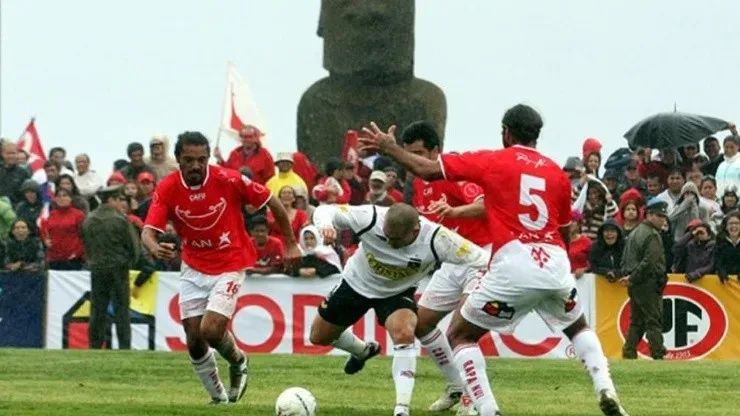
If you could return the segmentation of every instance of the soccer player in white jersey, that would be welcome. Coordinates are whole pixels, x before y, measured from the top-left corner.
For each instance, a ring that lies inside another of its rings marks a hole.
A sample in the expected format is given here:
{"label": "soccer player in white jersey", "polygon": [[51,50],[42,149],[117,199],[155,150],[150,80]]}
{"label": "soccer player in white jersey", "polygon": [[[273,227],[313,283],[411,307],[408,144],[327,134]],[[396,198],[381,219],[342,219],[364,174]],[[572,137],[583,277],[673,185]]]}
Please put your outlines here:
{"label": "soccer player in white jersey", "polygon": [[337,238],[337,230],[351,229],[359,236],[360,244],[357,252],[351,257],[342,273],[342,282],[332,290],[320,307],[311,329],[310,340],[314,345],[331,345],[351,354],[345,366],[345,374],[355,374],[363,368],[366,361],[381,352],[377,342],[364,342],[347,329],[362,317],[370,308],[375,310],[379,323],[386,328],[394,344],[394,356],[392,370],[396,393],[394,416],[408,416],[415,379],[417,351],[415,347],[416,305],[414,298],[417,283],[431,272],[439,262],[467,265],[469,273],[475,274],[488,263],[488,252],[446,228],[423,218],[409,205],[400,203],[388,208],[372,206],[323,205],[317,208],[313,215],[313,221],[328,244]]}
{"label": "soccer player in white jersey", "polygon": [[519,322],[531,311],[536,311],[551,328],[561,330],[572,342],[577,356],[584,364],[593,382],[602,412],[609,416],[627,416],[620,404],[610,375],[608,363],[596,334],[589,327],[585,319],[567,254],[571,209],[569,180],[558,164],[535,149],[543,123],[541,117],[532,107],[517,104],[506,112],[502,121],[502,138],[504,149],[442,155],[437,162],[406,152],[396,143],[393,126],[384,133],[373,123],[365,130],[370,136],[359,140],[364,150],[377,150],[395,159],[414,174],[426,180],[446,179],[471,181],[484,188],[484,199],[492,242],[492,257],[489,271],[453,316],[447,337],[454,352],[454,362],[467,386],[481,416],[501,415],[486,373],[486,362],[476,342],[491,329],[505,334],[513,332]]}

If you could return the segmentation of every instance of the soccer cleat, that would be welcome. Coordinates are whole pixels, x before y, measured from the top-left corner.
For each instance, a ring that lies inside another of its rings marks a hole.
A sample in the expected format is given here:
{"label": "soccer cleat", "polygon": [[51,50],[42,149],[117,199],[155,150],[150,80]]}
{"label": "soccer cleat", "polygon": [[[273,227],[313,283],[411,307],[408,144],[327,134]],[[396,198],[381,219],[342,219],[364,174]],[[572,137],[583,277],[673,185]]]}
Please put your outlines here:
{"label": "soccer cleat", "polygon": [[366,361],[372,358],[380,353],[381,349],[380,345],[376,341],[371,341],[366,344],[365,350],[363,353],[364,357],[357,357],[351,354],[346,363],[344,368],[344,372],[349,375],[355,374],[363,369],[365,365]]}
{"label": "soccer cleat", "polygon": [[249,377],[249,357],[245,356],[244,360],[241,364],[231,365],[229,369],[230,379],[229,402],[234,403],[238,402],[242,398],[246,391]]}
{"label": "soccer cleat", "polygon": [[429,411],[434,412],[440,412],[445,411],[450,409],[460,401],[463,393],[461,387],[448,384],[443,392],[439,398],[429,407]]}
{"label": "soccer cleat", "polygon": [[[471,397],[464,393],[461,397],[456,414],[456,416],[478,416],[479,414],[475,407]],[[500,416],[500,412],[495,414]]]}
{"label": "soccer cleat", "polygon": [[604,415],[609,416],[630,416],[623,407],[622,407],[616,394],[613,390],[605,389],[600,392],[600,400],[599,405]]}
{"label": "soccer cleat", "polygon": [[410,414],[410,410],[408,405],[397,404],[395,407],[393,415],[396,416],[409,416]]}
{"label": "soccer cleat", "polygon": [[222,398],[212,398],[211,403],[210,401],[209,405],[217,405],[226,404],[228,403],[228,399]]}

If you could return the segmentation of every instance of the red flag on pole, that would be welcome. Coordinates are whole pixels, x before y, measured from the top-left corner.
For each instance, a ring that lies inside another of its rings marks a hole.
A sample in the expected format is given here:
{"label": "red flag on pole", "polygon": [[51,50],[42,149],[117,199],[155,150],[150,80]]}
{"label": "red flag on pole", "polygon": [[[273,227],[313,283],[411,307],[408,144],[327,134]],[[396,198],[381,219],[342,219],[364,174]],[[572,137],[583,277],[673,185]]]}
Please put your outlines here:
{"label": "red flag on pole", "polygon": [[33,174],[44,167],[43,166],[46,161],[46,156],[38,133],[35,124],[35,118],[32,118],[17,143],[18,149],[25,151],[28,155],[28,164]]}

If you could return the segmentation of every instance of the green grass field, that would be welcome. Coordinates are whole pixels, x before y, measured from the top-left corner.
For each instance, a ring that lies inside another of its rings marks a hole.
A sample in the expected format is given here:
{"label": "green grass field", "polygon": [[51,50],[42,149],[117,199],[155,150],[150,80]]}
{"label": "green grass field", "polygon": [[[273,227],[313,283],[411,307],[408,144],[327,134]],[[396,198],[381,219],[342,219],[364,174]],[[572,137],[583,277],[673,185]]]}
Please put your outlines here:
{"label": "green grass field", "polygon": [[[391,415],[395,398],[390,371],[390,358],[372,359],[362,373],[348,377],[342,372],[344,357],[322,357],[271,355],[252,356],[252,378],[245,399],[238,404],[214,407],[205,406],[208,399],[195,377],[185,354],[156,352],[6,350],[0,349],[0,415],[47,415],[62,416],[103,415],[274,415],[274,399],[284,388],[301,385],[313,392],[319,403],[318,415],[349,416]],[[612,363],[612,371],[624,404],[632,415],[711,415],[715,416],[740,415],[740,362],[619,362]],[[488,372],[500,405],[506,416],[542,415],[600,415],[588,376],[576,360],[503,360],[489,360]],[[413,416],[433,414],[425,410],[437,397],[445,385],[430,359],[420,358],[417,370],[417,380],[412,409]],[[222,359],[222,376],[227,373]]]}

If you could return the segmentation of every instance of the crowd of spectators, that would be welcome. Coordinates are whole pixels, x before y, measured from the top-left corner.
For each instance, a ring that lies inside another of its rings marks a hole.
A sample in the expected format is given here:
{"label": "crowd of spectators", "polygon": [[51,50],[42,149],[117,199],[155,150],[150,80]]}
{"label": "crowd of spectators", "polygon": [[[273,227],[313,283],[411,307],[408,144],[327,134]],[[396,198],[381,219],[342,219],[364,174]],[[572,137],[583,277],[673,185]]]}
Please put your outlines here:
{"label": "crowd of spectators", "polygon": [[[734,133],[721,140],[710,136],[699,144],[667,149],[619,149],[604,160],[601,143],[594,138],[585,139],[580,155],[568,158],[563,167],[571,179],[573,194],[573,220],[570,254],[573,273],[578,277],[591,271],[618,280],[621,254],[626,236],[643,220],[647,201],[656,198],[668,203],[669,225],[663,232],[670,272],[685,273],[690,281],[715,272],[724,280],[740,272],[740,213],[738,209],[738,190],[740,186],[740,138]],[[6,271],[37,271],[46,269],[79,270],[85,268],[85,255],[80,226],[88,213],[101,203],[96,194],[103,186],[123,185],[127,203],[122,213],[139,229],[143,226],[151,197],[159,181],[179,167],[170,154],[168,136],[156,134],[147,145],[132,143],[127,146],[127,158],[115,161],[112,175],[104,177],[94,170],[89,155],[79,154],[71,163],[62,147],[52,148],[42,170],[30,172],[29,156],[9,140],[3,140],[0,164],[0,257]],[[383,156],[362,154],[354,161],[330,159],[320,171],[303,153],[277,152],[274,157],[261,143],[262,133],[255,127],[247,126],[239,132],[241,143],[224,158],[220,148],[212,149],[217,164],[234,169],[269,188],[279,199],[287,210],[293,230],[305,253],[303,260],[294,270],[285,270],[283,263],[283,238],[272,214],[265,208],[244,207],[245,224],[259,252],[259,260],[252,273],[268,274],[285,273],[299,277],[326,276],[336,273],[356,248],[357,241],[349,231],[332,246],[325,245],[316,229],[309,224],[311,215],[317,204],[373,204],[384,206],[410,200],[410,181],[405,173]],[[148,268],[172,271],[180,269],[178,260],[165,263],[148,259]],[[167,232],[175,237],[171,226]]]}

